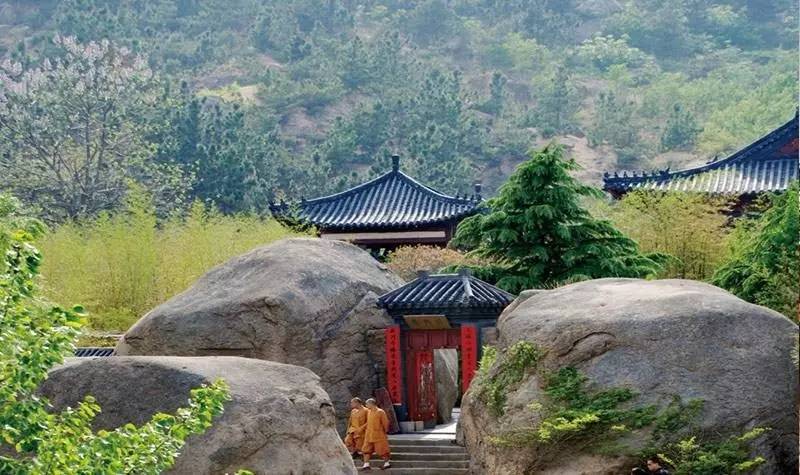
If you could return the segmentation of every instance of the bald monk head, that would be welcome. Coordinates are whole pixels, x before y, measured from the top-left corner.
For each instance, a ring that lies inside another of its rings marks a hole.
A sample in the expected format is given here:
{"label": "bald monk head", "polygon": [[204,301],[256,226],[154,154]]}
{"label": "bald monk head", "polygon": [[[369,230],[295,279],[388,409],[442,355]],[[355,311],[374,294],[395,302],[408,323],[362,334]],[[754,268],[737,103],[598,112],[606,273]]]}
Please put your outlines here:
{"label": "bald monk head", "polygon": [[376,408],[377,406],[376,400],[372,398],[370,398],[366,400],[366,403],[367,407],[372,408]]}
{"label": "bald monk head", "polygon": [[363,403],[361,399],[357,397],[353,397],[355,398],[352,398],[350,403],[351,409],[359,409],[363,407]]}

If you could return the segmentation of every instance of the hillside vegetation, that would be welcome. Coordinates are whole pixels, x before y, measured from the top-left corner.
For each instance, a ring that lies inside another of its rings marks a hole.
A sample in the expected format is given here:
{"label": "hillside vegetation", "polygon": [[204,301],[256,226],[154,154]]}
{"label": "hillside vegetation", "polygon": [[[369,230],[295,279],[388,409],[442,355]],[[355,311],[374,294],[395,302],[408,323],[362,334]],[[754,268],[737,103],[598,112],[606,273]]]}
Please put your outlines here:
{"label": "hillside vegetation", "polygon": [[[332,193],[389,169],[390,154],[400,153],[404,171],[452,195],[466,193],[480,180],[490,199],[532,151],[560,141],[571,172],[586,184],[598,184],[604,170],[679,167],[730,153],[786,121],[795,111],[798,90],[797,5],[790,1],[698,0],[518,0],[503,2],[487,0],[363,1],[341,0],[256,1],[252,0],[67,0],[0,2],[0,193],[18,197],[27,214],[46,221],[51,230],[37,242],[45,254],[42,277],[46,296],[54,301],[86,304],[95,330],[124,330],[144,312],[181,291],[212,266],[255,246],[295,234],[267,218],[268,202]],[[656,276],[713,280],[743,297],[793,316],[799,304],[794,267],[798,253],[775,253],[796,227],[796,214],[786,212],[747,221],[733,229],[718,212],[725,202],[679,195],[668,197],[632,194],[618,204],[591,202],[585,218],[607,217],[614,226],[609,232],[643,253],[670,256]],[[393,265],[407,275],[427,259],[431,265],[488,264],[454,252],[409,250],[394,256]],[[541,241],[520,245],[519,260],[531,259],[531,248],[559,256],[545,232]],[[550,205],[552,200],[529,188],[525,199]],[[553,285],[560,279],[536,278],[518,286]],[[581,272],[581,276],[620,275],[602,266],[603,272]],[[571,219],[554,219],[554,230],[573,223]],[[564,248],[574,248],[577,241],[565,238]]]}
{"label": "hillside vegetation", "polygon": [[[491,193],[510,173],[529,148],[553,140],[564,142],[583,166],[582,179],[597,182],[603,169],[675,167],[729,153],[786,120],[794,111],[797,94],[797,4],[789,1],[699,0],[519,0],[503,2],[488,0],[365,1],[345,0],[254,1],[250,0],[202,1],[66,0],[5,2],[0,9],[4,55],[28,68],[66,53],[51,40],[55,34],[74,37],[79,45],[107,38],[146,60],[148,89],[137,117],[137,130],[145,130],[136,151],[164,167],[175,166],[178,172],[159,182],[183,183],[180,195],[162,198],[166,208],[195,198],[216,203],[223,211],[264,210],[267,199],[316,195],[334,191],[388,168],[388,154],[402,153],[404,168],[425,182],[451,193],[469,191],[472,182],[482,180]],[[15,190],[16,194],[35,206],[38,194]],[[117,198],[87,211],[112,207]]]}

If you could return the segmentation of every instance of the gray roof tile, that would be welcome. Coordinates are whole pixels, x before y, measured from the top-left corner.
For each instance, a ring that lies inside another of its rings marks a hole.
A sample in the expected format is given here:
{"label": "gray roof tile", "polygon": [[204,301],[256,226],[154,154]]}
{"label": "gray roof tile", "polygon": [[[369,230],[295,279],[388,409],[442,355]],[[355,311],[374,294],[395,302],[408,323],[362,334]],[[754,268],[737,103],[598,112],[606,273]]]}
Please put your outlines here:
{"label": "gray roof tile", "polygon": [[710,162],[701,166],[672,172],[668,170],[652,173],[624,173],[604,174],[604,189],[613,192],[625,192],[638,189],[699,192],[718,194],[743,194],[786,190],[792,182],[800,178],[800,160],[798,156],[798,118],[797,113],[793,119],[739,151],[724,159]]}
{"label": "gray roof tile", "polygon": [[467,272],[462,272],[458,274],[422,274],[416,279],[399,288],[382,295],[378,300],[378,305],[389,310],[427,309],[453,309],[476,308],[501,310],[514,300],[514,296],[496,287],[473,276]]}
{"label": "gray roof tile", "polygon": [[476,213],[481,202],[479,193],[470,197],[454,197],[446,195],[420,183],[402,172],[396,166],[392,170],[374,179],[345,191],[335,194],[310,200],[305,200],[292,206],[286,203],[270,203],[270,211],[278,218],[288,215],[295,208],[300,220],[305,220],[319,228],[330,230],[343,230],[390,229],[411,228],[450,222]]}
{"label": "gray roof tile", "polygon": [[74,352],[74,356],[79,357],[105,357],[112,356],[114,351],[114,347],[77,347]]}

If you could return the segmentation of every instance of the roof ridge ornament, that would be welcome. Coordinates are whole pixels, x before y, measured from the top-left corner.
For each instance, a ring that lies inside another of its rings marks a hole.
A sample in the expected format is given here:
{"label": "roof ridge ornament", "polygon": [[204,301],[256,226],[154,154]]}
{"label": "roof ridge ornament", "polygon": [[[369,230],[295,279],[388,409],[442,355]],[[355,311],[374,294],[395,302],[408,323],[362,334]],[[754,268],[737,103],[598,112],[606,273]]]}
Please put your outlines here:
{"label": "roof ridge ornament", "polygon": [[392,162],[392,171],[394,172],[398,172],[400,167],[400,156],[396,154],[395,154],[391,156]]}
{"label": "roof ridge ornament", "polygon": [[470,302],[476,299],[472,287],[470,280],[472,273],[469,268],[460,268],[457,275],[461,278],[464,288],[463,302]]}

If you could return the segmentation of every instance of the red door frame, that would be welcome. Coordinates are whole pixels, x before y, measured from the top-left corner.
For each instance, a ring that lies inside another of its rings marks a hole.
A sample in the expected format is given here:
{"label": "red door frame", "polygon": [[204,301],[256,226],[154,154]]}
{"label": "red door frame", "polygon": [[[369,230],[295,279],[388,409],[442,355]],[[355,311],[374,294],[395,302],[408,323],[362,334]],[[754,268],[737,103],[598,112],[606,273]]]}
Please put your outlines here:
{"label": "red door frame", "polygon": [[[458,329],[440,330],[403,330],[404,339],[400,339],[400,327],[396,325],[386,329],[387,378],[390,392],[394,403],[401,403],[403,393],[407,398],[410,420],[428,420],[431,415],[429,407],[419,407],[420,383],[424,366],[430,361],[432,372],[433,350],[447,348],[461,350],[461,367],[462,393],[467,390],[477,368],[478,342],[477,329],[475,325],[461,325]],[[400,389],[402,375],[399,364],[403,359],[405,364],[406,384],[405,392]],[[426,388],[425,400],[432,397],[435,402],[435,386]],[[436,417],[434,404],[432,418]]]}

